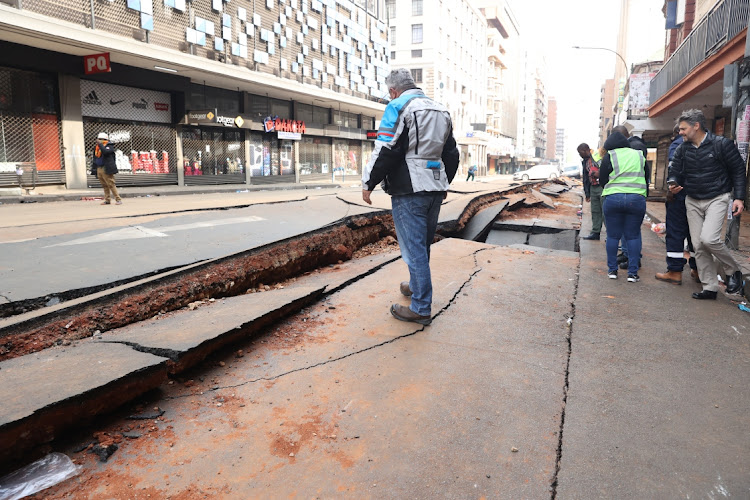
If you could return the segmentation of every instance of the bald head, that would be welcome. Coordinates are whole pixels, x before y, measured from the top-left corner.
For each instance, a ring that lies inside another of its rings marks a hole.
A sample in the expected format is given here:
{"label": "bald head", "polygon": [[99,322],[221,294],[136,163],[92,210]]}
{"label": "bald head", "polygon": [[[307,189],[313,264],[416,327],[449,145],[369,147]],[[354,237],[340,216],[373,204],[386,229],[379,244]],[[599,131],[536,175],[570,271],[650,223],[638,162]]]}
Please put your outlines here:
{"label": "bald head", "polygon": [[627,128],[623,125],[618,125],[614,127],[613,126],[612,132],[618,132],[620,133],[626,138],[630,137],[630,134]]}

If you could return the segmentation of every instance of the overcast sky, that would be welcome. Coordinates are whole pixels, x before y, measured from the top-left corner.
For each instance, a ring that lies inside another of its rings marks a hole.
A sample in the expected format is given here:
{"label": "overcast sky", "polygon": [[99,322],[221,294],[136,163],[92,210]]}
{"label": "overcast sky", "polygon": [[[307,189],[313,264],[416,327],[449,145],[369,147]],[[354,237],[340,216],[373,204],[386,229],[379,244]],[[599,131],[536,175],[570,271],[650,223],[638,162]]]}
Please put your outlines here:
{"label": "overcast sky", "polygon": [[[535,47],[545,60],[547,73],[546,84],[548,96],[556,96],[558,103],[558,128],[565,128],[567,137],[566,147],[568,161],[576,158],[575,149],[579,143],[586,142],[594,147],[598,139],[600,89],[605,80],[614,76],[615,64],[622,64],[615,54],[602,50],[574,50],[573,45],[606,48],[616,51],[619,22],[620,0],[570,0],[563,2],[556,0],[508,0],[520,24],[523,41],[529,47]],[[628,0],[631,6],[630,25],[626,58],[628,67],[635,63],[653,59],[663,49],[665,34],[661,3],[653,0]]]}

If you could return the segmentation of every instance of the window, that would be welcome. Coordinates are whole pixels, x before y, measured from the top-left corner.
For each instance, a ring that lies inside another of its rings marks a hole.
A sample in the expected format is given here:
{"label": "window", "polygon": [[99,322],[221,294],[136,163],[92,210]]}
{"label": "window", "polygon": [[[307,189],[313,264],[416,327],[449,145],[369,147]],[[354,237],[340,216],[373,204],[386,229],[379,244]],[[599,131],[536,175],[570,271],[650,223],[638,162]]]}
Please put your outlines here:
{"label": "window", "polygon": [[416,24],[412,25],[412,42],[413,44],[422,43],[423,41],[423,25],[421,24]]}
{"label": "window", "polygon": [[390,29],[390,45],[395,45],[396,43],[396,28],[395,26],[391,26]]}
{"label": "window", "polygon": [[396,17],[396,1],[394,0],[386,0],[387,16],[388,19],[395,19]]}
{"label": "window", "polygon": [[390,58],[391,60],[395,60],[396,54],[396,52],[395,51],[391,51],[390,54]]}
{"label": "window", "polygon": [[423,0],[412,0],[412,15],[415,16],[419,16],[423,15]]}
{"label": "window", "polygon": [[410,70],[415,83],[422,83],[422,69],[420,68],[418,69],[412,69]]}
{"label": "window", "polygon": [[412,58],[421,58],[422,56],[422,49],[415,49],[417,50],[412,50],[411,53]]}

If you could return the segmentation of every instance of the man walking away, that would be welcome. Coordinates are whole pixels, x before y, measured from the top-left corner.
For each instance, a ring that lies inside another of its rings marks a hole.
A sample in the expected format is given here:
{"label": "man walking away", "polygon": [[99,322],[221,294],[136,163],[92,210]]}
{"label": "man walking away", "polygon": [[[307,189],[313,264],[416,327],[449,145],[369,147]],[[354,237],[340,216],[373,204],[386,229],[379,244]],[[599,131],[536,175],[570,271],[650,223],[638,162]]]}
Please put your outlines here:
{"label": "man walking away", "polygon": [[670,192],[675,195],[684,189],[686,193],[686,211],[700,279],[703,284],[703,290],[692,294],[693,298],[701,300],[715,300],[718,292],[717,266],[722,267],[726,275],[726,294],[743,293],[743,279],[741,269],[724,243],[721,236],[723,224],[729,212],[733,217],[743,212],[746,183],[744,163],[734,142],[707,132],[704,114],[699,110],[693,109],[683,112],[677,120],[680,132],[685,142],[676,151],[669,168],[668,184]]}
{"label": "man walking away", "polygon": [[111,204],[111,197],[114,196],[117,205],[121,205],[122,202],[115,183],[114,176],[118,171],[115,159],[115,149],[109,142],[107,134],[103,132],[98,134],[97,141],[94,151],[92,165],[92,175],[96,175],[102,186],[104,191],[104,200],[101,205]]}
{"label": "man walking away", "polygon": [[454,138],[450,114],[445,107],[429,98],[416,86],[409,70],[401,68],[393,71],[385,78],[391,100],[384,113],[372,155],[362,174],[362,197],[366,203],[371,204],[371,192],[381,181],[383,189],[392,197],[392,214],[402,257],[409,269],[410,281],[401,283],[400,290],[403,295],[412,297],[410,308],[395,303],[391,307],[391,313],[397,319],[427,325],[431,323],[432,284],[429,263],[430,247],[435,234],[441,204],[458,169],[459,155]]}
{"label": "man walking away", "polygon": [[585,201],[590,202],[590,206],[592,221],[592,228],[591,233],[587,236],[583,237],[584,240],[600,240],[600,235],[603,219],[602,201],[601,196],[603,188],[599,183],[599,163],[594,157],[588,144],[583,143],[578,146],[577,150],[582,160],[582,166]]}
{"label": "man walking away", "polygon": [[[677,285],[682,285],[682,274],[686,261],[684,257],[684,243],[687,238],[690,251],[694,251],[690,237],[685,203],[686,195],[684,190],[676,194],[667,193],[666,208],[666,233],[665,237],[667,254],[666,258],[667,266],[667,271],[663,273],[655,273],[655,279]],[[679,127],[675,125],[674,132],[675,138],[669,146],[668,161],[672,161],[675,151],[683,142],[683,138],[679,133]],[[691,276],[699,282],[696,263],[694,258],[690,256],[689,263],[691,271]]]}

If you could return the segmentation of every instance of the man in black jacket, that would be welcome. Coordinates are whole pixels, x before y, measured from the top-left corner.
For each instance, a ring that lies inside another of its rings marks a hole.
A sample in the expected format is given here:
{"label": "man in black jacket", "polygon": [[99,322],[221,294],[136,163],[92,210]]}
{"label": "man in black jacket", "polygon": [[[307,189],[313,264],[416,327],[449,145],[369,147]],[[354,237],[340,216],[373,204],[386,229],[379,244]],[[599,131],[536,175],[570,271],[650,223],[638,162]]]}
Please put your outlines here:
{"label": "man in black jacket", "polygon": [[108,134],[103,132],[98,134],[97,143],[94,149],[91,171],[92,175],[96,175],[103,188],[105,197],[102,205],[111,204],[111,197],[114,196],[117,205],[121,205],[122,202],[115,183],[114,176],[118,171],[115,159],[115,150],[113,145],[109,142]]}
{"label": "man in black jacket", "polygon": [[718,290],[717,266],[722,267],[726,277],[726,293],[731,294],[743,293],[743,279],[741,269],[724,243],[721,236],[723,224],[729,213],[734,217],[743,211],[746,185],[744,163],[734,142],[707,132],[703,112],[694,109],[682,112],[678,120],[680,134],[686,139],[677,149],[669,169],[668,183],[670,192],[677,195],[684,188],[687,194],[686,207],[691,238],[696,250],[695,256],[703,290],[692,294],[695,299],[716,299]]}
{"label": "man in black jacket", "polygon": [[602,199],[601,195],[603,188],[599,183],[599,164],[592,154],[590,147],[585,142],[578,146],[577,151],[582,160],[582,172],[584,191],[586,202],[590,202],[590,207],[592,222],[592,226],[591,233],[587,236],[583,237],[584,240],[599,240],[603,220]]}

